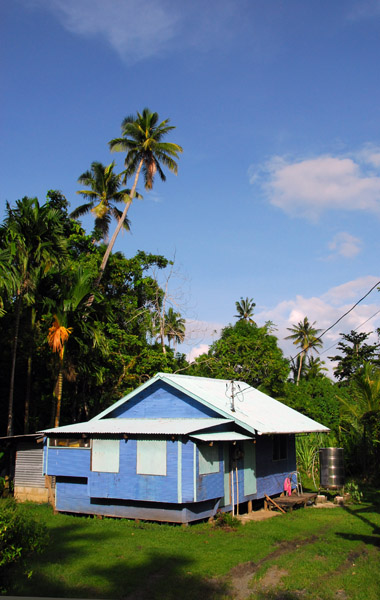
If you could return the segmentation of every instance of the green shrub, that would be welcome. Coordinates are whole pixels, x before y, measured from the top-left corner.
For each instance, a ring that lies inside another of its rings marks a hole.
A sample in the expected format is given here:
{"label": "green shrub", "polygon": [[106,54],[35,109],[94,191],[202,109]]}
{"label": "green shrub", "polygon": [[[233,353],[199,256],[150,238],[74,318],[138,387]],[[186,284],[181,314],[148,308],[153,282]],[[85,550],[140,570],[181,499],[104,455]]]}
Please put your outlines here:
{"label": "green shrub", "polygon": [[344,490],[345,488],[345,493],[349,494],[352,501],[352,502],[357,503],[361,503],[363,497],[363,493],[360,490],[358,484],[357,484],[353,481],[346,483]]}
{"label": "green shrub", "polygon": [[239,519],[235,517],[230,513],[224,512],[217,512],[214,521],[215,526],[219,527],[232,528],[236,528],[241,525],[241,523]]}
{"label": "green shrub", "polygon": [[32,552],[40,552],[45,546],[48,540],[47,529],[28,515],[24,507],[19,507],[13,498],[8,498],[0,502],[0,593],[6,593],[6,583],[9,567]]}

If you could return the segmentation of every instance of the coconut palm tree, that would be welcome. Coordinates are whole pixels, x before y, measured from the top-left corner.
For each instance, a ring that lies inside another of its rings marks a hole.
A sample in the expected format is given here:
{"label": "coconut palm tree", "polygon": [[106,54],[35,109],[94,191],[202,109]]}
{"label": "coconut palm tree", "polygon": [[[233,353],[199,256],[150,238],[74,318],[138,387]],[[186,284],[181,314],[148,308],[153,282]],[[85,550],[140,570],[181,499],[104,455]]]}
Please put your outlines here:
{"label": "coconut palm tree", "polygon": [[177,175],[178,166],[175,160],[183,150],[178,144],[163,141],[167,134],[176,127],[169,125],[169,118],[159,123],[159,114],[151,112],[148,108],[144,108],[141,114],[127,116],[122,123],[122,137],[113,139],[109,143],[110,151],[121,151],[127,153],[125,160],[125,178],[134,175],[134,182],[123,212],[105,253],[101,264],[98,278],[96,284],[100,281],[119,232],[126,218],[131,204],[136,195],[136,189],[141,171],[144,177],[145,189],[152,190],[154,178],[157,172],[163,182],[167,179],[161,167],[164,166]]}
{"label": "coconut palm tree", "polygon": [[[114,217],[118,222],[122,215],[122,211],[117,208],[115,204],[125,202],[129,199],[130,189],[121,189],[123,174],[114,173],[115,161],[105,167],[101,162],[94,161],[91,165],[91,169],[83,173],[78,179],[79,183],[91,188],[87,190],[79,190],[77,193],[82,195],[88,202],[78,207],[71,212],[70,217],[76,219],[86,214],[91,211],[95,218],[94,234],[100,234],[102,239],[106,239],[108,235],[111,218]],[[128,219],[123,219],[122,226],[129,231],[129,223]],[[140,194],[136,194],[137,197],[141,198]]]}
{"label": "coconut palm tree", "polygon": [[166,315],[165,320],[165,335],[168,339],[169,347],[172,340],[174,341],[174,347],[176,347],[176,344],[184,342],[185,336],[185,319],[182,318],[180,313],[174,311],[173,307],[170,307]]}
{"label": "coconut palm tree", "polygon": [[244,300],[241,296],[240,301],[235,302],[237,313],[236,317],[240,320],[244,320],[250,323],[254,324],[252,317],[256,304],[251,297],[251,299],[247,298]]}
{"label": "coconut palm tree", "polygon": [[14,388],[19,331],[21,313],[24,303],[30,305],[34,304],[34,294],[39,280],[48,270],[64,258],[66,250],[66,241],[63,234],[63,226],[60,213],[46,204],[40,206],[37,198],[24,198],[16,202],[16,208],[12,209],[7,202],[6,207],[6,217],[1,231],[3,240],[10,250],[11,258],[15,280],[14,302],[15,308],[15,318],[10,379],[7,436],[13,435],[13,412]]}
{"label": "coconut palm tree", "polygon": [[307,353],[312,349],[318,351],[318,347],[322,347],[323,344],[318,335],[321,330],[314,327],[315,321],[311,324],[306,316],[304,320],[293,326],[287,329],[293,333],[285,338],[293,340],[293,344],[299,346],[301,349],[296,385],[298,386],[302,369],[303,360]]}

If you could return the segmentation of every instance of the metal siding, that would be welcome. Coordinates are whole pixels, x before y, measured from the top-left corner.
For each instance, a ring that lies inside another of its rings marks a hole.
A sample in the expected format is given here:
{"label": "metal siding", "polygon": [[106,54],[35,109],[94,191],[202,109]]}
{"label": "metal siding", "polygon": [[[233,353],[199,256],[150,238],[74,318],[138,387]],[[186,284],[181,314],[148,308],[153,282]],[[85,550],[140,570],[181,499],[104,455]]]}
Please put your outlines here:
{"label": "metal siding", "polygon": [[91,449],[63,448],[56,448],[50,447],[48,450],[48,457],[47,474],[49,475],[75,477],[88,477],[90,472]]}
{"label": "metal siding", "polygon": [[212,417],[221,417],[218,413],[204,406],[184,393],[176,390],[168,384],[161,382],[157,382],[150,387],[144,390],[132,399],[110,413],[109,416],[116,417],[139,418],[199,418],[207,416]]}
{"label": "metal siding", "polygon": [[27,443],[19,443],[17,447],[15,467],[15,478],[14,482],[15,486],[19,487],[21,486],[28,487],[45,488],[45,481],[43,473],[43,466],[44,454],[43,447],[36,447],[36,444],[30,445],[32,444],[25,442]]}

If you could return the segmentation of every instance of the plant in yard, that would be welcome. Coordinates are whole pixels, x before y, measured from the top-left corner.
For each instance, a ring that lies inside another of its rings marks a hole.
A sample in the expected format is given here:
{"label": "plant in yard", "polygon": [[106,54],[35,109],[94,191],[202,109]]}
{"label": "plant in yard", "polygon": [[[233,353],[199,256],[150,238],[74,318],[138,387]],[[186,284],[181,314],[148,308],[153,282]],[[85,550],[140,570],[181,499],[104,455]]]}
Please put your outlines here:
{"label": "plant in yard", "polygon": [[29,516],[25,509],[18,506],[12,497],[1,502],[0,507],[0,594],[7,593],[7,578],[9,567],[13,564],[21,559],[28,554],[41,552],[45,547],[48,540],[48,536],[46,527],[37,522],[34,518]]}
{"label": "plant in yard", "polygon": [[351,500],[355,503],[361,503],[363,498],[363,494],[360,490],[358,484],[353,481],[351,481],[346,484],[344,488],[345,492],[345,493],[349,494]]}
{"label": "plant in yard", "polygon": [[230,513],[226,512],[218,511],[215,516],[213,523],[216,527],[227,528],[236,528],[241,525],[241,521]]}

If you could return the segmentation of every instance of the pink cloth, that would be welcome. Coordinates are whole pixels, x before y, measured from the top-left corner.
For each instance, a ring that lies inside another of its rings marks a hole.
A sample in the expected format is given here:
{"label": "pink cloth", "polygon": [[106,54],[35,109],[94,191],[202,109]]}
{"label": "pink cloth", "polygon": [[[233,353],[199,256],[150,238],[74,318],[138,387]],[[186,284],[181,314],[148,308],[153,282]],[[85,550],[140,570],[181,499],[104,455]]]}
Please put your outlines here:
{"label": "pink cloth", "polygon": [[289,497],[291,494],[291,481],[289,477],[287,477],[284,482],[284,490]]}

